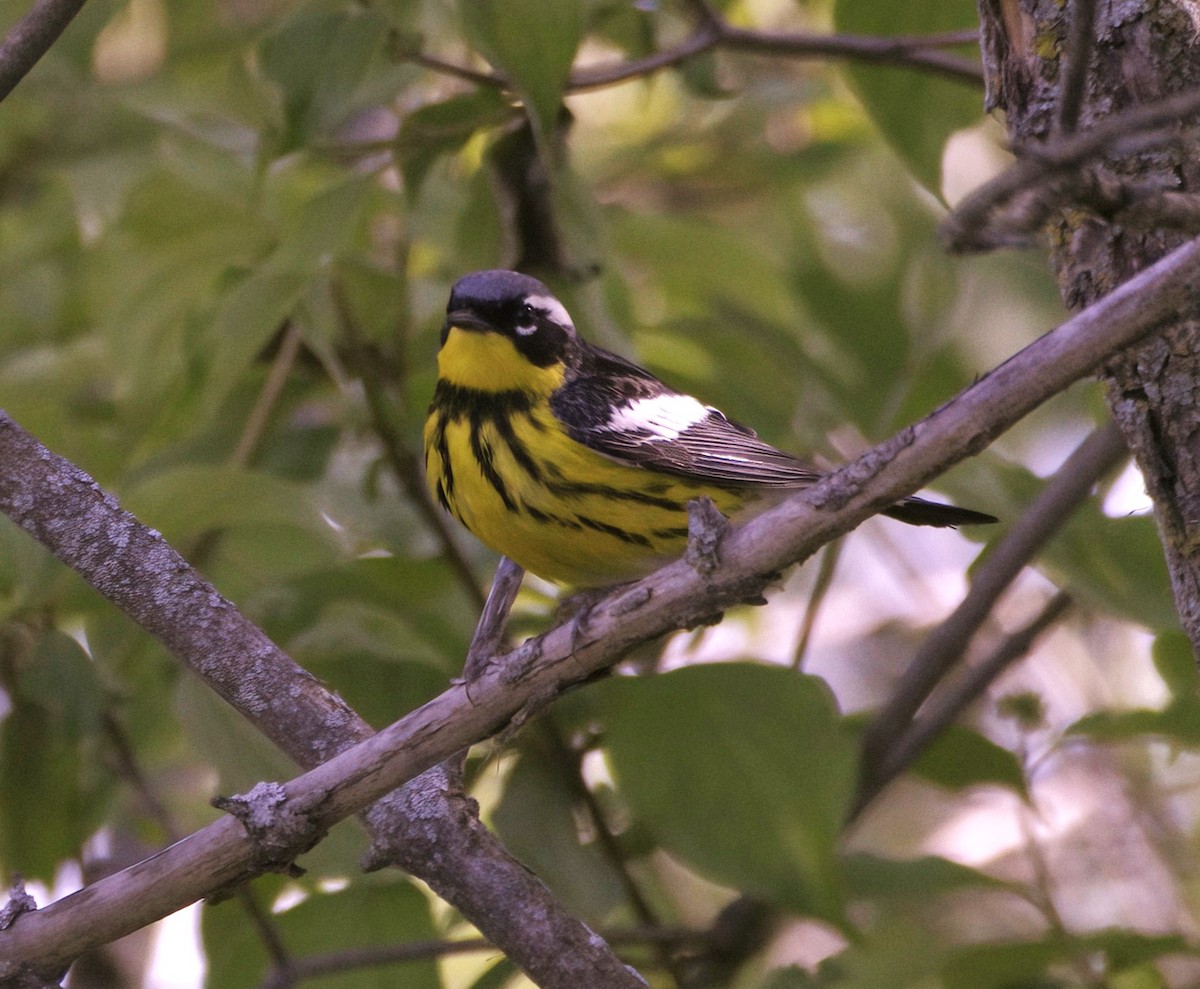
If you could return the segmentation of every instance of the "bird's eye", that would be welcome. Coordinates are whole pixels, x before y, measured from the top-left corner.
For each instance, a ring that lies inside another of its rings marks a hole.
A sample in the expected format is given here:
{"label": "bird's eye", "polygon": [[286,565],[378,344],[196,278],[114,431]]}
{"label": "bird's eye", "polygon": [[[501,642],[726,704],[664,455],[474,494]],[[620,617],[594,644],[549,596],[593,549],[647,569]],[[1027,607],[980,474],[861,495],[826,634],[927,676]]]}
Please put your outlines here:
{"label": "bird's eye", "polygon": [[537,328],[537,311],[531,304],[523,303],[518,310],[517,317],[515,324],[515,329],[518,334],[522,336],[529,336],[536,332]]}

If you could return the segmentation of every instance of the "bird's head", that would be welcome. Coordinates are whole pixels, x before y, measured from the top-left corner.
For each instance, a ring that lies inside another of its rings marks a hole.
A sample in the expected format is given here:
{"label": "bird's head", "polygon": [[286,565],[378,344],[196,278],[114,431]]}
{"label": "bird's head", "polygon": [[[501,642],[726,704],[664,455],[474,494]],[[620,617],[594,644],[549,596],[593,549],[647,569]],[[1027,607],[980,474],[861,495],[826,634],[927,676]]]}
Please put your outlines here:
{"label": "bird's head", "polygon": [[455,385],[489,391],[521,389],[547,393],[557,387],[579,343],[570,315],[543,283],[529,276],[506,270],[491,270],[472,273],[454,283],[441,336],[439,375]]}

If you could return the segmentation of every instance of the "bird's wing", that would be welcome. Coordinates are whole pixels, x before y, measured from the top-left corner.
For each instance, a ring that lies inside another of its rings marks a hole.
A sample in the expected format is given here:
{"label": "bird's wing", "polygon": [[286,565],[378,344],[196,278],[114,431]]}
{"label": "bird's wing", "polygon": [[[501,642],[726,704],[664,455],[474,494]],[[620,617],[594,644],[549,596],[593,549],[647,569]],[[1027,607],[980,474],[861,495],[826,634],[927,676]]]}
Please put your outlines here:
{"label": "bird's wing", "polygon": [[815,482],[822,474],[811,467],[757,438],[753,431],[726,418],[721,412],[686,395],[673,391],[643,368],[598,348],[590,347],[582,366],[551,398],[551,409],[575,440],[618,461],[708,483],[773,487],[798,487]]}

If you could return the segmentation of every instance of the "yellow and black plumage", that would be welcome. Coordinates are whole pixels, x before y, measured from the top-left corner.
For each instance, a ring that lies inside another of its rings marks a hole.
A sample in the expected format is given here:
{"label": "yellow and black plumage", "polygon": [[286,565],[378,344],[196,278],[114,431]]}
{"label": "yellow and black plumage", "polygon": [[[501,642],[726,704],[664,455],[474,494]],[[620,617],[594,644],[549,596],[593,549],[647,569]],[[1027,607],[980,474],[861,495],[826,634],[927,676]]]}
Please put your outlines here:
{"label": "yellow and black plumage", "polygon": [[[565,309],[536,278],[498,269],[466,275],[452,287],[438,358],[439,376],[425,428],[426,477],[434,498],[483,542],[541,577],[580,588],[641,577],[686,548],[688,500],[707,494],[726,516],[774,503],[790,491],[816,482],[822,472],[758,439],[754,433],[692,397],[675,392],[642,367],[580,339]],[[941,526],[993,522],[993,516],[911,497],[884,512],[910,524]]]}

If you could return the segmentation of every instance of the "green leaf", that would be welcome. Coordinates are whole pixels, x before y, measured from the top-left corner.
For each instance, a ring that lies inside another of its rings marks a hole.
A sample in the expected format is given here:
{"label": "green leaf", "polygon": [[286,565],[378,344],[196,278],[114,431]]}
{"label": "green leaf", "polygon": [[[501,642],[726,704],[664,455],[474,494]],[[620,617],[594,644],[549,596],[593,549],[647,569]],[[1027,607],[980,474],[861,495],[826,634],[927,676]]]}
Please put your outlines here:
{"label": "green leaf", "polygon": [[1188,950],[1184,939],[1177,936],[1147,936],[1124,930],[1114,929],[1078,938],[1052,936],[1043,941],[1031,942],[1023,941],[973,946],[953,952],[942,970],[945,989],[1007,989],[1022,985],[1057,985],[1061,983],[1047,981],[1047,969],[1058,963],[1074,960],[1087,961],[1089,968],[1095,972],[1099,963],[1105,972],[1114,974],[1162,956]]}
{"label": "green leaf", "polygon": [[478,51],[509,80],[526,104],[543,149],[553,147],[552,137],[558,121],[562,96],[583,32],[583,19],[580,0],[556,0],[552,4],[540,0],[459,0],[458,6],[465,34]]}
{"label": "green leaf", "polygon": [[248,469],[229,465],[208,466],[196,464],[177,467],[152,476],[128,491],[122,499],[126,507],[146,523],[165,533],[170,541],[177,543],[210,529],[228,529],[239,526],[281,525],[301,528],[318,533],[331,531],[322,520],[310,492],[301,485]]}
{"label": "green leaf", "polygon": [[442,102],[426,105],[406,116],[402,122],[396,142],[398,160],[405,179],[405,189],[411,201],[415,200],[430,169],[439,158],[458,151],[477,131],[496,127],[512,117],[513,109],[498,90],[482,87],[474,91],[454,96]]}
{"label": "green leaf", "polygon": [[28,534],[6,519],[0,525],[0,618],[5,618],[24,609],[40,605],[53,595],[56,586],[63,576],[62,567],[46,549]]}
{"label": "green leaf", "polygon": [[217,773],[215,790],[204,795],[241,793],[263,780],[287,780],[298,774],[295,764],[275,746],[244,717],[197,677],[189,675],[178,679],[173,700],[174,713],[187,739],[189,751]]}
{"label": "green leaf", "polygon": [[[425,897],[412,885],[398,880],[384,883],[359,880],[347,888],[333,893],[313,891],[300,903],[270,917],[290,957],[297,959],[356,949],[396,947],[411,942],[429,940],[436,936]],[[201,930],[208,966],[206,985],[211,989],[239,989],[260,984],[268,970],[267,949],[236,897],[216,904],[205,904]],[[434,959],[354,968],[342,974],[306,979],[304,985],[324,989],[392,989],[401,984],[407,989],[442,989]]]}
{"label": "green leaf", "polygon": [[701,665],[650,678],[621,678],[601,685],[607,745],[621,792],[639,819],[655,832],[663,847],[715,881],[771,898],[788,909],[841,922],[843,897],[834,847],[853,791],[857,770],[856,748],[842,725],[832,697],[823,681],[779,668],[746,663]]}
{"label": "green leaf", "polygon": [[338,257],[361,218],[370,188],[369,183],[353,178],[320,191],[300,205],[293,220],[283,232],[276,250],[257,268],[225,294],[201,346],[210,363],[200,415],[204,421],[214,416],[248,366],[282,327],[304,295],[311,279],[324,271]]}
{"label": "green leaf", "polygon": [[68,740],[78,742],[99,730],[103,699],[103,691],[93,663],[76,641],[64,633],[52,630],[40,638],[19,681],[19,694],[22,699],[32,703],[54,717]]}
{"label": "green leaf", "polygon": [[72,639],[53,630],[38,640],[25,659],[27,665],[18,681],[12,707],[0,725],[0,868],[51,883],[61,861],[74,856],[103,819],[112,782],[100,759],[99,736],[100,688],[88,658]]}
{"label": "green leaf", "polygon": [[1141,709],[1129,711],[1100,711],[1082,717],[1068,727],[1067,734],[1084,735],[1100,741],[1118,741],[1150,736],[1169,739],[1186,747],[1200,746],[1200,698],[1178,698],[1161,710]]}
{"label": "green leaf", "polygon": [[[440,559],[421,561],[394,557],[356,559],[289,583],[286,594],[273,601],[267,627],[271,635],[305,653],[326,648],[365,650],[376,656],[421,662],[442,669],[447,676],[459,673],[469,643],[472,619],[464,625],[462,616],[472,607],[464,590]],[[339,638],[335,627],[319,628],[342,608],[340,626],[354,637]]]}
{"label": "green leaf", "polygon": [[1197,693],[1197,687],[1200,682],[1200,672],[1197,668],[1196,657],[1190,641],[1182,631],[1167,631],[1156,636],[1152,649],[1152,657],[1156,669],[1173,696],[1180,699],[1193,698]]}
{"label": "green leaf", "polygon": [[982,784],[996,784],[1009,787],[1027,797],[1027,787],[1024,772],[1018,759],[1012,752],[998,745],[976,731],[961,725],[951,725],[936,738],[919,757],[913,767],[914,772],[934,783],[955,790]]}
{"label": "green leaf", "polygon": [[345,699],[360,716],[378,731],[435,697],[449,686],[449,678],[427,663],[392,657],[381,657],[366,649],[355,650],[348,648],[308,653],[321,630],[317,630],[317,636],[307,636],[303,644],[295,650],[297,660]]}
{"label": "green leaf", "polygon": [[521,755],[505,782],[504,794],[492,815],[493,824],[504,845],[524,864],[535,872],[573,912],[588,918],[603,918],[625,901],[619,874],[595,844],[581,845],[577,801],[572,796],[574,788],[567,774],[572,771],[557,760],[547,745],[539,744],[537,739],[522,738]]}
{"label": "green leaf", "polygon": [[[952,133],[982,120],[982,86],[949,80],[924,70],[874,67],[852,59],[843,68],[866,111],[890,145],[900,154],[918,180],[936,195],[941,193],[941,162],[946,142]],[[840,32],[863,35],[916,36],[978,27],[978,12],[974,0],[910,0],[904,3],[881,3],[876,0],[838,0],[834,9],[835,28]],[[978,56],[974,45],[959,49],[947,49],[970,59]]]}
{"label": "green leaf", "polygon": [[937,856],[928,856],[907,860],[888,859],[865,853],[856,853],[845,857],[842,864],[850,896],[874,899],[889,899],[926,901],[931,897],[966,888],[1007,888],[1007,884],[977,870]]}
{"label": "green leaf", "polygon": [[362,8],[350,13],[314,10],[303,10],[265,39],[260,48],[262,70],[282,88],[286,126],[279,152],[286,153],[335,128],[358,107],[353,97],[381,51],[387,30],[387,20],[370,9]]}

